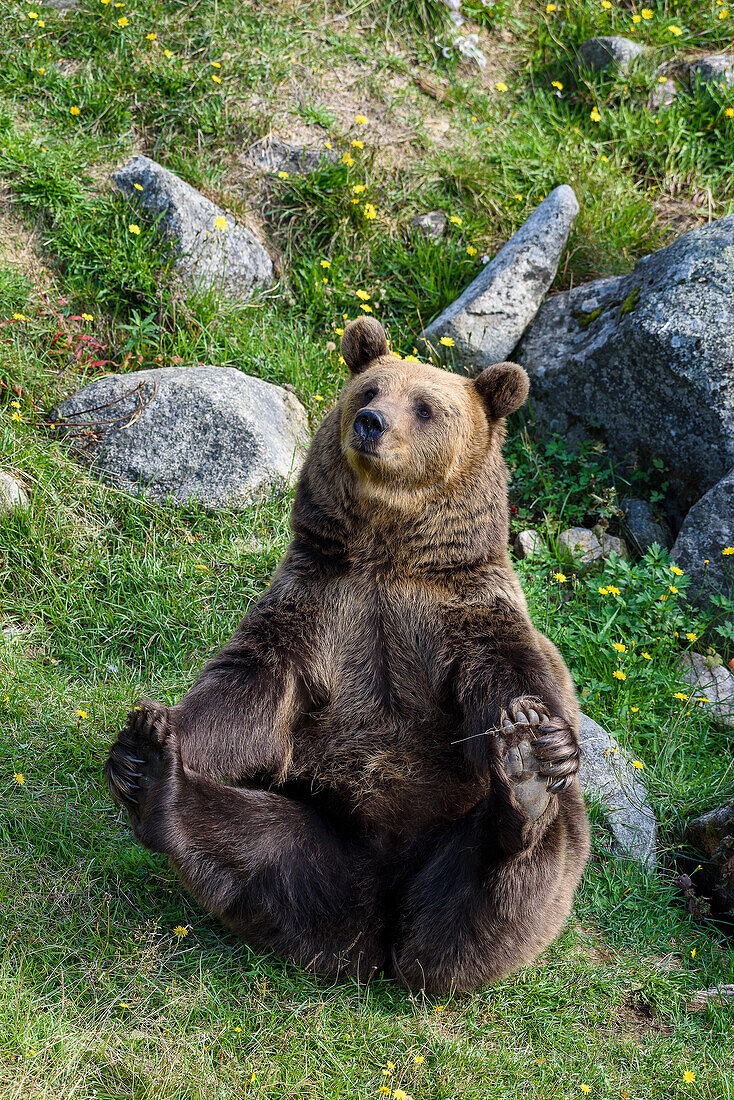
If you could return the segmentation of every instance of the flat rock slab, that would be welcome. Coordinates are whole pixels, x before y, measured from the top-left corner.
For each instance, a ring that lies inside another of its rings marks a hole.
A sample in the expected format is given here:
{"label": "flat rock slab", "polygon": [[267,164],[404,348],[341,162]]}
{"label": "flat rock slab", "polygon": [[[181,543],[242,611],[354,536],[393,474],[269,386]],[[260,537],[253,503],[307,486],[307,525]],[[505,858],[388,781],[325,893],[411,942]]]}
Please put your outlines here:
{"label": "flat rock slab", "polygon": [[285,390],[232,368],[207,367],[170,367],[109,376],[99,379],[54,409],[49,416],[57,436],[72,444],[75,454],[91,463],[93,471],[104,480],[135,495],[143,495],[159,503],[169,499],[180,504],[197,502],[207,510],[240,510],[257,495],[289,482],[297,475],[308,440],[307,414],[296,398]]}
{"label": "flat rock slab", "polygon": [[329,149],[290,144],[274,136],[269,136],[256,141],[245,150],[242,158],[245,164],[254,170],[269,173],[285,172],[290,175],[308,175],[321,165],[337,160],[337,151]]}
{"label": "flat rock slab", "polygon": [[728,667],[722,664],[712,664],[702,653],[688,652],[681,655],[680,666],[683,679],[694,691],[696,698],[706,698],[710,706],[710,714],[715,723],[723,729],[734,728],[734,677]]}
{"label": "flat rock slab", "polygon": [[620,457],[635,451],[643,462],[657,456],[665,460],[683,517],[687,508],[734,466],[734,215],[685,234],[668,247],[641,259],[629,275],[592,281],[546,300],[513,356],[531,375],[531,405],[537,424],[562,431],[589,428],[602,434],[611,452]]}
{"label": "flat rock slab", "polygon": [[734,586],[734,555],[723,554],[723,550],[734,546],[734,468],[698,500],[686,515],[670,556],[691,578],[690,598],[697,602],[705,603],[710,595],[719,592],[728,593]]}
{"label": "flat rock slab", "polygon": [[582,713],[579,737],[583,754],[580,769],[580,780],[584,794],[600,802],[605,821],[613,837],[615,850],[621,855],[633,859],[649,869],[654,868],[656,857],[656,822],[640,772],[634,768],[630,759],[612,736],[587,716]]}
{"label": "flat rock slab", "polygon": [[[423,338],[433,351],[467,374],[476,375],[488,366],[506,359],[535,315],[556,274],[559,262],[579,208],[574,192],[565,184],[551,192],[482,272],[450,306],[425,329]],[[449,348],[440,344],[441,337],[453,339],[454,346]]]}
{"label": "flat rock slab", "polygon": [[171,243],[176,257],[176,267],[181,277],[192,287],[216,291],[233,300],[246,299],[273,282],[273,266],[268,252],[251,232],[175,174],[149,158],[138,154],[112,176],[113,180],[120,191],[131,199],[151,217],[160,219],[158,223],[160,230]]}
{"label": "flat rock slab", "polygon": [[597,36],[583,42],[578,51],[578,59],[581,65],[595,72],[600,72],[615,69],[621,72],[627,71],[635,60],[640,57],[646,52],[644,46],[630,39],[620,36]]}

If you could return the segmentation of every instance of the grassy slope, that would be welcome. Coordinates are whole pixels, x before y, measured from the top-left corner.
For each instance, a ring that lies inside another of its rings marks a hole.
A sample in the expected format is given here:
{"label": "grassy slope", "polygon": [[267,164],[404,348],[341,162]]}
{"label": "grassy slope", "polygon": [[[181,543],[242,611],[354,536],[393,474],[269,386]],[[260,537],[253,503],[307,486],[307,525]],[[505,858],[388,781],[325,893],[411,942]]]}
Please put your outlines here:
{"label": "grassy slope", "polygon": [[[688,991],[734,977],[734,954],[712,927],[688,920],[667,872],[649,879],[612,860],[601,828],[572,926],[540,963],[491,990],[437,1004],[406,996],[387,983],[326,985],[234,941],[191,903],[163,862],[135,845],[109,805],[100,781],[100,761],[127,708],[142,692],[175,699],[265,584],[287,541],[287,499],[264,502],[245,515],[212,517],[135,502],[87,477],[38,425],[41,412],[100,370],[172,361],[229,363],[295,386],[315,420],[338,389],[341,365],[325,343],[361,306],[360,290],[406,352],[424,320],[443,306],[556,182],[571,182],[583,205],[557,285],[623,270],[674,231],[733,210],[731,93],[698,91],[656,116],[643,104],[676,51],[721,47],[732,35],[721,3],[653,4],[637,25],[622,6],[471,3],[490,63],[481,76],[433,48],[437,6],[392,0],[336,5],[278,4],[263,17],[257,5],[209,0],[184,8],[170,0],[119,7],[91,0],[70,16],[10,4],[0,48],[0,165],[13,206],[2,214],[8,256],[0,274],[0,453],[30,486],[32,509],[0,524],[2,625],[15,627],[0,652],[0,729],[5,751],[0,845],[4,948],[0,970],[0,1088],[8,1097],[368,1097],[405,1092],[416,1098],[567,1097],[713,1097],[733,1096],[731,1022],[722,1008],[695,1017],[685,1011]],[[677,699],[676,655],[700,629],[664,556],[579,577],[550,557],[520,569],[537,622],[565,649],[589,712],[604,722],[643,763],[669,853],[680,817],[731,791],[730,748],[699,706]],[[135,149],[158,158],[242,217],[265,214],[268,235],[284,257],[283,285],[248,308],[226,308],[171,292],[153,229],[130,235],[131,213],[106,187],[107,172]],[[541,447],[517,426],[510,440],[518,524],[536,523],[551,536],[566,523],[612,516],[621,478],[593,448],[573,459],[558,440]],[[240,150],[270,127],[350,154],[308,180],[242,181]],[[572,83],[572,48],[590,33],[627,32],[654,45],[654,58],[627,79]],[[456,219],[440,244],[406,243],[405,227],[413,213],[439,206]],[[32,229],[39,253],[22,255],[22,242]],[[644,476],[626,474],[638,491],[652,492]]]}

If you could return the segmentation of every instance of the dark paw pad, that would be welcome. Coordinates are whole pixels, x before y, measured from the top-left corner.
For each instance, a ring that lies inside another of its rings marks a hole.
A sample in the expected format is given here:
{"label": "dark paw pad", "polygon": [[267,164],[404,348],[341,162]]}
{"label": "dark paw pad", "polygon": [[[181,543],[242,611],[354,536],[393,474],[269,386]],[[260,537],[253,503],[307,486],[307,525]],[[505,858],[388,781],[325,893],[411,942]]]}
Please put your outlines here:
{"label": "dark paw pad", "polygon": [[506,743],[515,745],[522,741],[530,741],[533,756],[537,763],[537,774],[543,777],[550,792],[557,793],[569,786],[579,769],[580,752],[576,736],[567,722],[559,717],[551,717],[540,701],[532,699],[519,699],[514,701],[501,716],[502,729],[501,734]]}
{"label": "dark paw pad", "polygon": [[142,818],[151,791],[162,777],[166,763],[174,748],[172,732],[169,725],[167,708],[157,703],[145,701],[130,713],[125,727],[112,747],[105,765],[105,774],[112,799],[119,806],[128,810],[134,821]]}

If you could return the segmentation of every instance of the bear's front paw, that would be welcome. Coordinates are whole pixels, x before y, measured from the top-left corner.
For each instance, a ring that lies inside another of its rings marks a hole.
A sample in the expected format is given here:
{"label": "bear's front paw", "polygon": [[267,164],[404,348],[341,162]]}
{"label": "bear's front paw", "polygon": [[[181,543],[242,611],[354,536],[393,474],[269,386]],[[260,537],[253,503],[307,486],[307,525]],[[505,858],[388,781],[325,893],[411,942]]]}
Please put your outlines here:
{"label": "bear's front paw", "polygon": [[110,793],[115,804],[127,810],[137,836],[144,820],[150,813],[157,793],[167,775],[175,769],[178,763],[178,750],[177,739],[168,717],[168,708],[155,702],[145,700],[129,714],[125,727],[112,747],[105,765],[105,772]]}
{"label": "bear's front paw", "polygon": [[[557,716],[551,716],[539,699],[521,698],[513,701],[501,715],[501,736],[509,746],[518,749],[520,745],[527,745],[525,756],[531,755],[536,763],[537,777],[544,780],[548,791],[555,793],[564,790],[571,783],[579,768],[580,751],[576,735],[567,721]],[[513,758],[513,767],[517,768],[517,761]]]}

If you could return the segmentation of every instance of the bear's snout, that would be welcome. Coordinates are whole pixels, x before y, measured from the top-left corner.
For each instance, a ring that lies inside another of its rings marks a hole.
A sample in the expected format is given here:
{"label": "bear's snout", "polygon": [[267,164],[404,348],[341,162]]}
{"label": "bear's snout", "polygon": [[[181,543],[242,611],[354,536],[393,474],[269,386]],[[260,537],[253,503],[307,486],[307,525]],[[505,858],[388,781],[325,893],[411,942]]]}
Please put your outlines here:
{"label": "bear's snout", "polygon": [[384,435],[388,428],[388,424],[381,412],[368,408],[364,408],[357,413],[354,422],[354,431],[362,442],[376,442]]}

